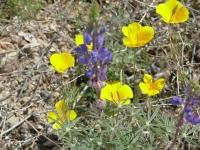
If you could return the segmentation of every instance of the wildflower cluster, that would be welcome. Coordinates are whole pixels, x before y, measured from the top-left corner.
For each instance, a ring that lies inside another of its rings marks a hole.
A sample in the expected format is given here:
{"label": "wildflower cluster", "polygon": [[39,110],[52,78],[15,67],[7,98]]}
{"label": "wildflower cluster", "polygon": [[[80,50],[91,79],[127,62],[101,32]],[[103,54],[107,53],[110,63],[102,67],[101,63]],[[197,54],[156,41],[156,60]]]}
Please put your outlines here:
{"label": "wildflower cluster", "polygon": [[170,101],[173,105],[184,105],[184,109],[183,112],[185,113],[185,117],[182,122],[184,122],[184,120],[191,123],[191,124],[195,125],[199,123],[200,123],[200,119],[198,115],[194,112],[195,106],[197,106],[197,105],[200,100],[200,96],[198,92],[198,90],[193,91],[190,85],[188,85],[186,89],[186,92],[187,96],[185,101],[182,101],[184,100],[180,97],[178,96],[173,97]]}
{"label": "wildflower cluster", "polygon": [[76,44],[79,45],[79,46],[75,48],[75,50],[78,54],[78,60],[80,64],[85,65],[87,69],[86,76],[90,78],[89,82],[88,80],[88,85],[92,87],[98,88],[102,88],[104,86],[103,83],[107,78],[106,75],[107,67],[108,69],[107,64],[111,61],[113,56],[111,52],[104,46],[103,47],[104,39],[104,34],[106,30],[106,29],[104,26],[101,30],[93,29],[94,30],[87,29],[87,33],[86,33],[82,36],[76,36]]}
{"label": "wildflower cluster", "polygon": [[[97,24],[97,17],[94,15],[92,20],[86,29],[86,33],[77,35],[75,38],[77,58],[78,62],[86,68],[86,75],[90,80],[86,83],[91,87],[96,89],[97,95],[96,103],[99,114],[103,114],[103,111],[106,107],[106,101],[110,101],[114,103],[118,104],[118,106],[127,105],[131,104],[131,99],[135,96],[130,86],[124,83],[121,83],[118,81],[110,83],[109,82],[105,82],[107,79],[106,73],[108,69],[108,64],[112,61],[113,55],[107,48],[104,44],[104,34],[106,30],[105,26],[100,28]],[[153,39],[154,35],[154,29],[149,26],[143,26],[137,22],[133,22],[127,26],[123,26],[122,31],[125,37],[123,39],[123,44],[128,47],[132,48],[141,47],[145,45]],[[179,1],[175,0],[169,0],[165,3],[159,4],[156,8],[156,12],[161,16],[163,21],[167,23],[179,23],[187,21],[189,17],[189,11]],[[184,105],[183,115],[181,119],[182,125],[186,121],[191,123],[194,125],[200,123],[200,117],[195,113],[194,109],[200,99],[200,96],[197,90],[193,91],[193,89],[188,86],[186,91],[187,95],[186,101],[183,101],[181,97],[176,96],[171,99],[171,103],[174,105]],[[60,100],[55,104],[56,112],[48,112],[48,121],[54,123],[53,128],[57,130],[61,128],[65,120],[74,120],[78,114],[73,110],[68,110],[64,101]],[[143,81],[139,83],[140,91],[141,89],[142,94],[146,94],[149,96],[153,96],[159,94],[164,87],[166,82],[164,78],[161,78],[154,81],[152,76],[148,74],[144,74]],[[50,58],[51,67],[55,70],[60,73],[64,73],[70,67],[74,65],[74,58],[71,54],[63,53],[61,54],[53,54]],[[177,137],[175,137],[174,140],[175,142]],[[94,8],[94,14],[96,13]],[[177,129],[177,133],[180,131]]]}

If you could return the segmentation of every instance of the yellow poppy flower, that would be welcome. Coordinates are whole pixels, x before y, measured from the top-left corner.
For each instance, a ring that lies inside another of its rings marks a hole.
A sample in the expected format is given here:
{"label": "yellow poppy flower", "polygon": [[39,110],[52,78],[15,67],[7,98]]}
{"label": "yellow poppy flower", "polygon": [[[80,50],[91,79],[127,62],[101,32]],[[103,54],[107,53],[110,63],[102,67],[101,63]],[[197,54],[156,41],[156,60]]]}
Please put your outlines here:
{"label": "yellow poppy flower", "polygon": [[59,54],[53,54],[50,58],[50,63],[53,65],[49,67],[61,73],[65,73],[65,72],[69,67],[73,66],[75,61],[73,56],[70,54],[66,53],[63,53]]}
{"label": "yellow poppy flower", "polygon": [[[80,34],[78,35],[76,35],[75,40],[75,44],[78,46],[82,44],[84,44],[84,36]],[[89,52],[92,51],[93,43],[88,44],[86,45],[88,49]]]}
{"label": "yellow poppy flower", "polygon": [[116,82],[112,83],[107,83],[105,87],[102,88],[100,98],[103,100],[107,100],[111,101],[120,105],[127,105],[131,103],[130,97],[131,98],[133,98],[133,94],[132,90],[129,86],[124,84],[125,85],[121,85],[121,83],[119,82]]}
{"label": "yellow poppy flower", "polygon": [[152,96],[158,94],[159,94],[160,91],[158,90],[160,90],[164,87],[165,81],[166,80],[162,78],[157,80],[153,83],[152,82],[152,76],[148,74],[145,74],[143,79],[144,81],[145,82],[141,82],[140,81],[139,86],[142,92],[142,94],[148,94],[148,96]]}
{"label": "yellow poppy flower", "polygon": [[[58,101],[55,105],[55,106],[57,113],[53,112],[48,112],[47,117],[48,117],[47,120],[49,122],[55,122],[52,127],[56,130],[62,128],[62,125],[65,120],[69,120],[68,119],[69,115],[71,117],[69,118],[70,120],[74,120],[75,119],[77,115],[75,111],[73,110],[67,111],[66,105],[64,101],[65,100],[62,100]],[[56,123],[55,121],[56,119]]]}
{"label": "yellow poppy flower", "polygon": [[179,23],[187,21],[189,17],[189,13],[188,9],[179,2],[180,1],[174,0],[168,0],[167,2],[159,4],[156,8],[156,13],[157,13],[162,16],[163,21],[167,23]]}
{"label": "yellow poppy flower", "polygon": [[128,47],[139,47],[143,46],[149,42],[154,36],[154,30],[153,28],[148,26],[144,26],[144,27],[139,24],[140,23],[134,22],[130,24],[129,24],[127,28],[127,26],[123,26],[122,29],[123,34],[127,37],[124,37],[123,40],[123,44]]}

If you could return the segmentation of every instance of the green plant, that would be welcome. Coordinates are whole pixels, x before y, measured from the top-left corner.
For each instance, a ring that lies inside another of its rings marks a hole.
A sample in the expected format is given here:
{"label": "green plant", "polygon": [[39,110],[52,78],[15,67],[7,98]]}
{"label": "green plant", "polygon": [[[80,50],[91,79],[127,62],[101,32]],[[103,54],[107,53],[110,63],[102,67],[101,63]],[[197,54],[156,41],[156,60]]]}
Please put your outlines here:
{"label": "green plant", "polygon": [[36,13],[45,5],[45,2],[42,0],[11,0],[7,0],[5,4],[4,3],[1,10],[0,8],[0,18],[6,19],[10,19],[16,16],[21,20],[24,20],[29,18],[33,18]]}

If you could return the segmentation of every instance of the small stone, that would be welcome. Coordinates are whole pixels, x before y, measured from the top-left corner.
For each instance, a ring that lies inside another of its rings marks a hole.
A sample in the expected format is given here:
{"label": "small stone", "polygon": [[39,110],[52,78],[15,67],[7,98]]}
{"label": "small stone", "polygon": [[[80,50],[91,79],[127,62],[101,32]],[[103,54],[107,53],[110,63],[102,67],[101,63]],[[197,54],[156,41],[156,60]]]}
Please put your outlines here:
{"label": "small stone", "polygon": [[9,97],[10,96],[10,92],[6,90],[5,90],[1,92],[0,95],[0,101],[1,101]]}
{"label": "small stone", "polygon": [[11,126],[15,125],[20,121],[19,117],[17,117],[14,115],[13,115],[6,121],[8,122],[12,125]]}
{"label": "small stone", "polygon": [[46,119],[46,114],[42,114],[44,113],[40,114],[40,118],[42,119]]}
{"label": "small stone", "polygon": [[51,47],[49,51],[52,52],[56,52],[56,49],[53,47]]}
{"label": "small stone", "polygon": [[29,43],[25,40],[23,40],[19,43],[19,47],[23,47],[25,45]]}
{"label": "small stone", "polygon": [[27,34],[21,31],[18,33],[18,36],[23,37],[25,37],[23,36]]}

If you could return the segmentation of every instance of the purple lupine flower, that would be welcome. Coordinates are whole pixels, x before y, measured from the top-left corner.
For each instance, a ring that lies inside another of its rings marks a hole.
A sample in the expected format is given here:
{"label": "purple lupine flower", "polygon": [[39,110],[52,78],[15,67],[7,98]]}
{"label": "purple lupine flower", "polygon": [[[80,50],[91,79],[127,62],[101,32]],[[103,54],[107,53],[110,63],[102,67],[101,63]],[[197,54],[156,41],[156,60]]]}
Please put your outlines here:
{"label": "purple lupine flower", "polygon": [[79,63],[83,65],[86,64],[90,63],[89,62],[89,58],[91,57],[87,56],[79,56],[78,59]]}
{"label": "purple lupine flower", "polygon": [[186,115],[186,117],[185,117],[188,122],[192,122],[194,118],[193,115]]}
{"label": "purple lupine flower", "polygon": [[189,107],[186,107],[184,110],[185,113],[187,114],[191,112],[193,110]]}
{"label": "purple lupine flower", "polygon": [[191,105],[193,107],[197,105],[198,104],[198,100],[192,100]]}
{"label": "purple lupine flower", "polygon": [[105,81],[107,78],[105,74],[107,70],[107,65],[103,65],[102,67],[101,65],[98,75],[102,81]]}
{"label": "purple lupine flower", "polygon": [[108,63],[112,60],[112,56],[113,56],[111,52],[109,51],[108,50],[106,47],[99,47],[98,52],[100,55],[100,59],[102,64]]}
{"label": "purple lupine flower", "polygon": [[105,33],[106,32],[106,28],[107,27],[103,26],[99,33],[101,35]]}
{"label": "purple lupine flower", "polygon": [[[84,44],[80,45],[79,47],[75,48],[76,52],[79,54],[78,59],[79,63],[87,66],[87,69],[86,76],[91,79],[88,81],[88,85],[92,87],[100,89],[105,85],[104,81],[107,79],[106,74],[107,69],[107,65],[112,59],[113,55],[104,45],[103,47],[104,39],[104,34],[107,28],[103,27],[99,30],[95,29],[90,29],[88,26],[86,29],[87,33],[84,34]],[[91,52],[88,51],[87,44],[91,44],[92,43],[93,44],[93,48]]]}
{"label": "purple lupine flower", "polygon": [[[184,114],[185,112],[185,119],[186,121],[191,123],[191,124],[195,125],[199,123],[200,123],[200,119],[198,115],[192,111],[194,110],[193,108],[197,105],[200,100],[200,94],[199,96],[197,88],[192,88],[192,85],[188,84],[186,87],[185,91],[186,91],[187,96],[185,102],[182,101],[182,98],[181,98],[177,96],[173,97],[170,101],[173,105],[177,105],[184,104],[185,106],[183,112]],[[183,117],[182,119],[184,119]],[[184,118],[184,115],[183,116]]]}
{"label": "purple lupine flower", "polygon": [[75,48],[76,52],[79,54],[83,54],[88,52],[88,49],[86,45],[84,44],[80,45],[80,46]]}
{"label": "purple lupine flower", "polygon": [[104,42],[104,35],[102,34],[103,35],[99,35],[96,40],[96,42],[98,46],[102,46]]}
{"label": "purple lupine flower", "polygon": [[200,124],[200,117],[199,119],[198,115],[194,114],[197,115],[193,117],[193,121],[191,123],[194,125],[198,124],[199,122]]}
{"label": "purple lupine flower", "polygon": [[86,74],[87,77],[92,77],[93,76],[93,72],[91,71],[87,71]]}
{"label": "purple lupine flower", "polygon": [[175,96],[169,101],[174,105],[181,105],[183,103],[182,98],[178,97],[179,96]]}
{"label": "purple lupine flower", "polygon": [[98,69],[96,65],[95,65],[91,67],[91,69],[93,72],[97,70]]}
{"label": "purple lupine flower", "polygon": [[91,44],[92,40],[92,38],[89,34],[85,33],[84,36],[84,44]]}
{"label": "purple lupine flower", "polygon": [[187,115],[186,118],[187,121],[192,123],[194,125],[198,124],[199,122],[200,124],[200,119],[198,115],[197,114],[193,114],[191,115]]}

